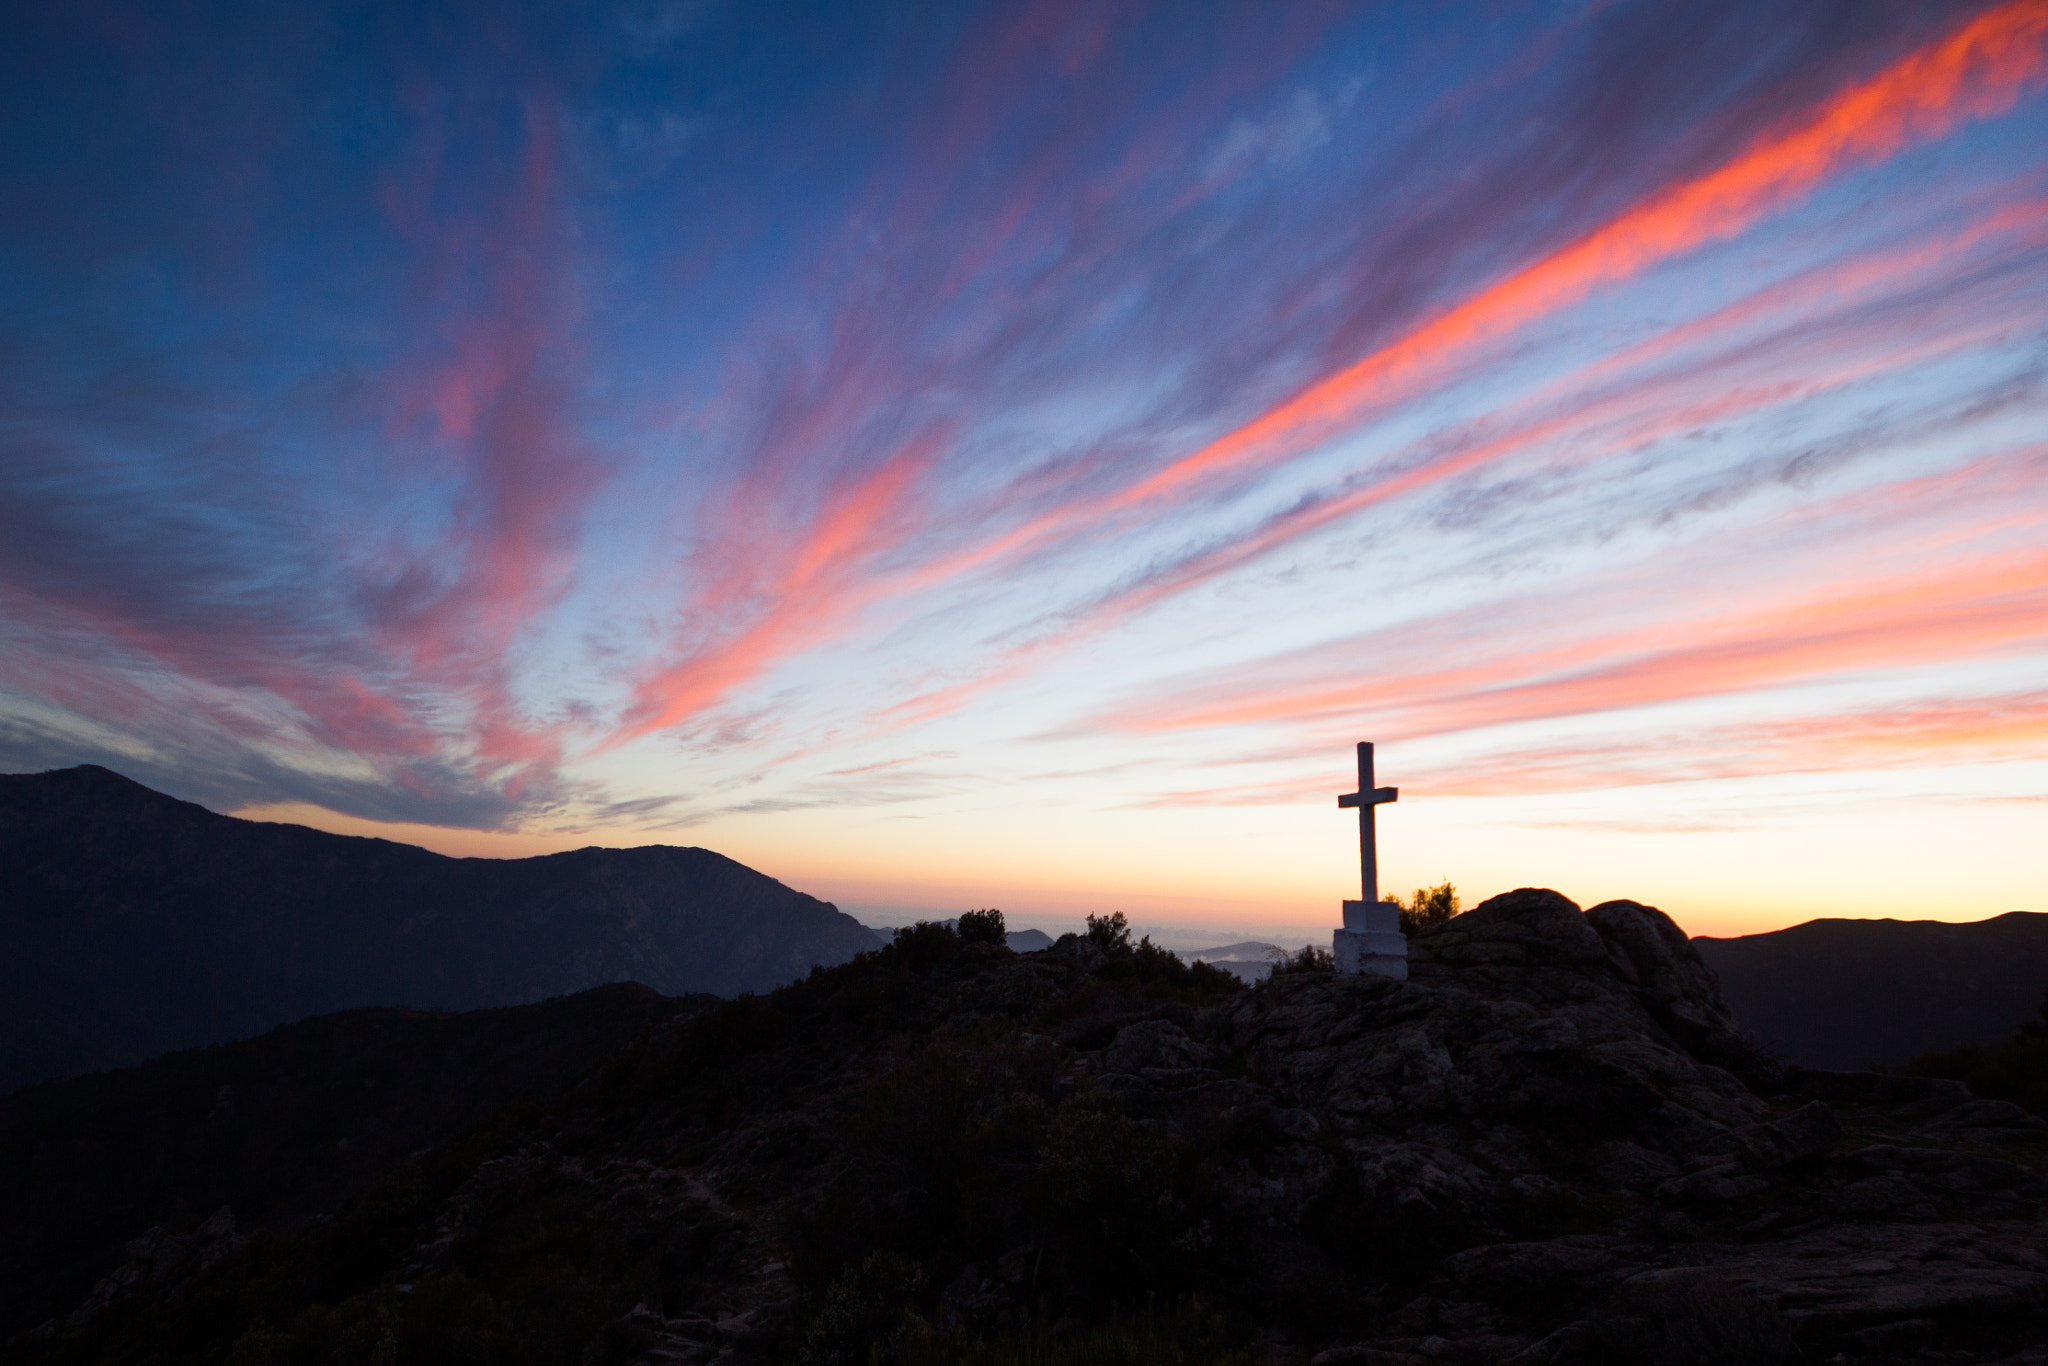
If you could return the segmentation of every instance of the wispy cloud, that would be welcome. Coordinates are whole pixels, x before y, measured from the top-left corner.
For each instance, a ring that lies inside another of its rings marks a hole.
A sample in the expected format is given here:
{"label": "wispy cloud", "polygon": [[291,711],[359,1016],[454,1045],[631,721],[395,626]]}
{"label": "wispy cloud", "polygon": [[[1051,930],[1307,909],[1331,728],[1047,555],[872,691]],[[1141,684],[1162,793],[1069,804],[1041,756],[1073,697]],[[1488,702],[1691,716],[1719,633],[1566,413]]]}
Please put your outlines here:
{"label": "wispy cloud", "polygon": [[[921,569],[910,581],[920,588],[993,564],[1082,524],[1127,513],[1221,470],[1292,454],[1357,422],[1369,408],[1410,396],[1472,349],[1681,253],[1724,239],[1836,173],[1944,134],[1958,122],[2006,110],[2048,70],[2048,10],[2021,2],[1985,14],[1751,140],[1720,165],[1645,196],[1572,243],[1510,274],[1235,430],[1108,496],[1062,506]],[[1835,376],[1807,374],[1686,401],[1667,392],[1679,384],[1692,396],[1705,388],[1700,368],[1651,380],[1495,435],[1432,440],[1420,459],[1349,489],[1307,497],[1251,532],[1159,570],[1090,608],[1096,628],[1242,566],[1282,545],[1376,505],[1524,451],[1543,439],[1585,434],[1622,407],[1637,419],[1614,434],[1623,448],[1794,398],[1907,361],[1895,354],[1878,365],[1866,360]],[[1916,264],[1908,259],[1820,271],[1802,283],[1806,298],[1845,293]],[[1933,251],[1953,257],[1991,234],[2039,233],[2038,214],[2015,205]],[[940,714],[985,692],[985,681],[951,685],[893,708],[920,717]],[[1749,319],[1732,312],[1677,329],[1658,344],[1670,349]],[[1790,285],[1751,302],[1749,313],[1786,305]],[[900,587],[878,582],[873,597]],[[1014,663],[989,677],[1016,676]],[[1934,345],[1953,348],[1961,340],[1950,336]]]}
{"label": "wispy cloud", "polygon": [[[64,17],[15,30],[0,128],[0,481],[0,761],[105,761],[223,804],[297,800],[372,819],[507,828],[794,830],[874,811],[963,813],[983,799],[1094,809],[1147,830],[1158,809],[1325,802],[1308,756],[1364,731],[1410,748],[1430,784],[1597,794],[1694,776],[2037,759],[2039,700],[2014,677],[2048,652],[2042,455],[2048,320],[2048,3],[1623,3],[1561,9],[970,4],[937,23],[888,5],[779,20],[743,6],[653,3],[588,14],[458,4],[437,16],[301,8],[242,34],[133,11],[119,41],[81,43]],[[1485,779],[1429,755],[1492,753]]]}
{"label": "wispy cloud", "polygon": [[1942,135],[1963,120],[2005,111],[2048,73],[2048,8],[2032,0],[2017,0],[1975,18],[1949,37],[1911,53],[1876,75],[1833,96],[1785,129],[1762,136],[1710,171],[1656,191],[1568,245],[1508,275],[1252,420],[1119,492],[1108,503],[1117,509],[1160,498],[1206,476],[1293,452],[1355,423],[1369,406],[1400,398],[1480,346],[1684,252],[1727,238],[1846,167],[1864,164]]}
{"label": "wispy cloud", "polygon": [[[1753,549],[1744,545],[1705,546],[1696,565],[1661,566],[1649,581],[1637,570],[1420,620],[1245,665],[1092,717],[1089,728],[1153,731],[1265,724],[1316,726],[1331,718],[1369,718],[1405,737],[1439,734],[1556,717],[1606,713],[1874,669],[1900,668],[2048,643],[2048,558],[2030,544],[2048,508],[2010,503],[2011,495],[2037,488],[2048,457],[2032,448],[1852,495],[1801,516],[1838,528],[1882,529],[1894,559],[1912,567],[1789,592],[1780,584],[1717,572]],[[1946,524],[1930,516],[1961,507],[2001,507],[2004,515],[1980,550],[1952,546]],[[1916,519],[1936,520],[1909,550],[1895,540]],[[2015,530],[2024,532],[2013,549],[1997,542]]]}

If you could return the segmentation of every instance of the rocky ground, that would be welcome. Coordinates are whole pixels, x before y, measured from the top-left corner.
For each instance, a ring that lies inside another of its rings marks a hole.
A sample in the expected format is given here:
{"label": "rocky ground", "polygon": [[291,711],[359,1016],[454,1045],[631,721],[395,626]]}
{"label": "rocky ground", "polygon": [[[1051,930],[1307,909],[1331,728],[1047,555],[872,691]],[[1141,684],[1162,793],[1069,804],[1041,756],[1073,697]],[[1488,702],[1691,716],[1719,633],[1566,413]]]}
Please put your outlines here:
{"label": "rocky ground", "polygon": [[1956,1082],[1775,1067],[1736,1036],[1712,978],[1666,916],[1630,902],[1607,903],[1583,914],[1557,893],[1526,891],[1499,898],[1415,940],[1411,982],[1291,976],[1222,1009],[1229,1039],[1276,1092],[1340,1135],[1381,1208],[1411,1210],[1414,1227],[1461,1223],[1483,1238],[1521,1203],[1583,1227],[1549,1237],[1480,1242],[1447,1255],[1421,1295],[1396,1309],[1386,1331],[1318,1355],[1325,1362],[1626,1360],[1677,1334],[1700,1341],[1662,1345],[1701,1361],[1763,1359],[1796,1345],[1819,1359],[2021,1360],[2016,1349],[2048,1335],[2043,1171],[2048,1124],[2008,1103],[1978,1100]]}
{"label": "rocky ground", "polygon": [[[1254,988],[1104,933],[1024,956],[932,928],[779,992],[728,1004],[656,1032],[560,1103],[528,1107],[399,1167],[324,1220],[247,1238],[228,1225],[152,1231],[79,1310],[7,1345],[30,1361],[1179,1362],[2027,1362],[2048,1362],[2048,1123],[1950,1082],[1783,1068],[1737,1035],[1709,972],[1666,916],[1630,902],[1580,909],[1554,892],[1503,895],[1413,940],[1410,981],[1285,972]],[[155,1249],[180,1237],[183,1254],[159,1268]]]}

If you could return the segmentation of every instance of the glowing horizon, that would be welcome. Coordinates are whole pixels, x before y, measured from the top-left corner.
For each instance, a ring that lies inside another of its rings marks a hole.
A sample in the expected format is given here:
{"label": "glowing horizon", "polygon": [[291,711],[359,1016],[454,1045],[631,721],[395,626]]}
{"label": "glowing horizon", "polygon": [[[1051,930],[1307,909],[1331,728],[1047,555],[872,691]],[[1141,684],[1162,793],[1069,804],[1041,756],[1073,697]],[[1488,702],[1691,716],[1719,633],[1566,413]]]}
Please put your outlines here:
{"label": "glowing horizon", "polygon": [[1522,884],[1658,903],[1694,933],[1738,933],[1839,914],[1970,920],[2048,902],[2048,557],[2048,0],[1908,4],[1846,24],[1830,5],[1151,9],[1054,1],[945,11],[816,6],[791,16],[678,0],[626,0],[588,13],[450,6],[272,14],[28,11],[4,22],[9,203],[0,225],[0,769],[96,762],[217,809],[501,857],[598,844],[699,843],[838,903],[1233,926],[1333,924],[1351,853],[1336,807],[1354,740],[1371,739],[1403,802],[1380,825],[1388,888],[1455,881],[1469,902]]}

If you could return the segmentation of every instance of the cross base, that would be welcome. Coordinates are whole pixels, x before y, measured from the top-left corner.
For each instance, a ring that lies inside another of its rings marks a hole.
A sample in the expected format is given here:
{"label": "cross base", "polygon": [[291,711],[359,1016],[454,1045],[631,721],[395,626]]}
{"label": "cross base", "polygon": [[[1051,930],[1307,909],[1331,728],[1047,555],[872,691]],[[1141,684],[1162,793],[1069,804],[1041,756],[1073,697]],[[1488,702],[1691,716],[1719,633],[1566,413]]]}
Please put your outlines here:
{"label": "cross base", "polygon": [[1375,975],[1404,981],[1407,977],[1407,941],[1399,926],[1400,905],[1388,901],[1372,902],[1347,900],[1343,902],[1344,928],[1334,931],[1333,951],[1337,973]]}

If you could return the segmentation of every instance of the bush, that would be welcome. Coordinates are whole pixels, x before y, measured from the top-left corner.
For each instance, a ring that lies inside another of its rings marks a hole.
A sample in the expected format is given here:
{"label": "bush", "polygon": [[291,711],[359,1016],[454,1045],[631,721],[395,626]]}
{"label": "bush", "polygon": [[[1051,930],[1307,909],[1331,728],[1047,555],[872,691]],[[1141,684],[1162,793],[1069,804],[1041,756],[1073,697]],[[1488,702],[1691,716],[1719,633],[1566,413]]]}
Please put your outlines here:
{"label": "bush", "polygon": [[1879,1067],[1880,1071],[1964,1081],[1977,1096],[2016,1103],[2035,1114],[2048,1119],[2048,994],[2044,994],[2038,1019],[2024,1022],[2009,1040],[1992,1044],[1966,1044],[1954,1049],[1922,1054],[1897,1067]]}
{"label": "bush", "polygon": [[1138,1292],[1179,1292],[1204,1280],[1220,1280],[1228,1263],[1230,1214],[1216,1185],[1220,1170],[1212,1155],[1194,1140],[1132,1118],[1104,1098],[1080,1096],[1049,1111],[1035,1151],[1036,1163],[1022,1206],[1039,1224],[1039,1238],[1048,1250],[1047,1283],[1064,1283],[1070,1305],[1102,1307]]}
{"label": "bush", "polygon": [[885,1249],[869,1252],[857,1267],[850,1267],[827,1287],[819,1303],[811,1309],[797,1360],[805,1366],[861,1366],[901,1360],[903,1346],[929,1335],[929,1326],[911,1307],[922,1288],[923,1272],[919,1265]]}
{"label": "bush", "polygon": [[1116,912],[1106,917],[1098,917],[1091,914],[1086,917],[1086,938],[1106,954],[1129,950],[1131,946],[1130,930],[1126,916],[1121,912]]}
{"label": "bush", "polygon": [[1206,963],[1185,963],[1176,953],[1152,943],[1147,936],[1134,945],[1126,943],[1120,951],[1107,954],[1091,969],[1096,982],[1079,990],[1070,998],[1070,1008],[1088,1009],[1090,1001],[1100,1003],[1099,991],[1122,997],[1133,993],[1151,999],[1177,999],[1189,1005],[1201,1005],[1243,989],[1243,983],[1228,971]]}
{"label": "bush", "polygon": [[1006,944],[1006,929],[1003,914],[999,909],[991,909],[965,911],[958,919],[956,931],[962,942],[990,944],[1001,946]]}
{"label": "bush", "polygon": [[1446,922],[1458,914],[1459,902],[1453,883],[1446,881],[1433,888],[1418,888],[1408,903],[1402,904],[1399,897],[1392,898],[1397,905],[1401,905],[1400,926],[1402,932],[1411,934]]}
{"label": "bush", "polygon": [[888,950],[898,955],[914,971],[923,972],[951,962],[958,956],[962,945],[961,937],[953,927],[941,922],[920,921],[911,926],[897,929]]}
{"label": "bush", "polygon": [[1295,954],[1282,956],[1275,964],[1272,971],[1275,976],[1286,974],[1310,972],[1333,972],[1335,968],[1334,956],[1331,950],[1314,945],[1306,945]]}

